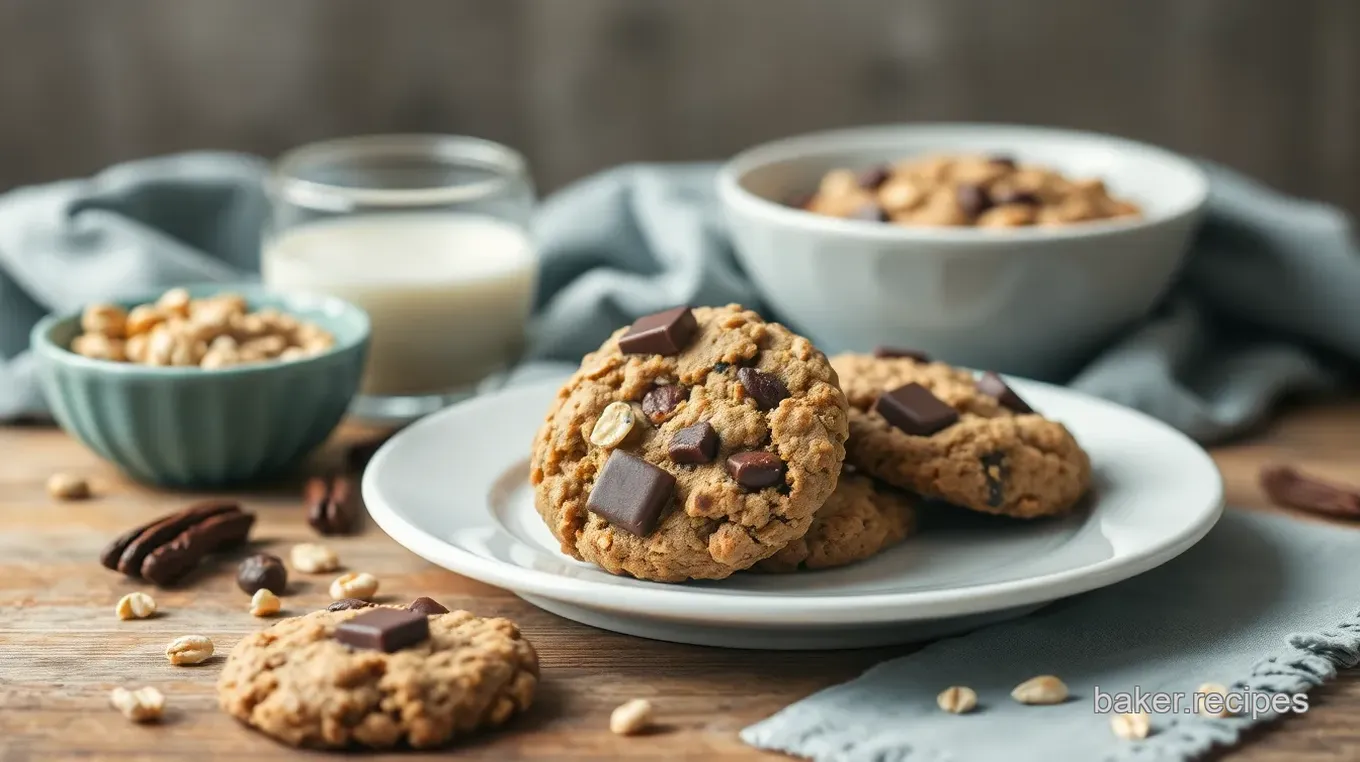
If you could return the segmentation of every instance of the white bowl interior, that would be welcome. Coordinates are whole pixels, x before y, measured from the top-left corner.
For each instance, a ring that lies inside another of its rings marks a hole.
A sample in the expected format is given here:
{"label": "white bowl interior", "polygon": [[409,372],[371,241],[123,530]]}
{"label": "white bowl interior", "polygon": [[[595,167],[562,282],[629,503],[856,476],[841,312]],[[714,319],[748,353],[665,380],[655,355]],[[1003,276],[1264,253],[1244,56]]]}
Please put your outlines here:
{"label": "white bowl interior", "polygon": [[[1188,160],[1158,148],[1110,136],[1044,128],[999,125],[921,124],[852,128],[789,138],[760,146],[738,155],[726,169],[738,186],[754,196],[782,205],[791,195],[813,191],[826,171],[841,167],[862,168],[919,155],[962,153],[1007,155],[1022,163],[1032,163],[1055,169],[1072,178],[1101,178],[1113,194],[1142,206],[1145,222],[1191,211],[1202,202],[1207,190],[1203,176]],[[925,229],[890,226],[892,230],[911,232]]]}

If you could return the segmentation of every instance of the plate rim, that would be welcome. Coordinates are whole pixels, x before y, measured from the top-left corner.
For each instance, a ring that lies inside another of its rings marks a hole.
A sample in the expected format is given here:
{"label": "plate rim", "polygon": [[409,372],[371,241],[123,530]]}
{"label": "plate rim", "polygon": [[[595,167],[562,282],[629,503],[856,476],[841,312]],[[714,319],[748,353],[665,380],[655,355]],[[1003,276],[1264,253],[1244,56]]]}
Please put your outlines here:
{"label": "plate rim", "polygon": [[720,594],[683,584],[647,582],[635,585],[563,576],[547,571],[514,565],[467,551],[416,526],[385,500],[375,483],[401,439],[416,430],[439,425],[446,417],[466,415],[481,407],[493,407],[510,398],[540,394],[550,398],[561,385],[561,379],[520,385],[464,401],[420,419],[396,434],[375,453],[364,473],[360,488],[370,516],[399,545],[438,566],[493,586],[600,610],[688,622],[699,620],[720,624],[807,625],[902,622],[954,617],[1058,600],[1132,578],[1168,562],[1198,543],[1220,520],[1225,507],[1223,475],[1206,451],[1182,432],[1142,412],[1090,395],[1047,383],[1007,377],[1021,387],[1039,387],[1133,416],[1192,447],[1214,478],[1212,503],[1192,525],[1135,553],[1103,559],[1092,564],[1031,577],[925,591],[857,593],[844,596],[762,596],[758,593]]}

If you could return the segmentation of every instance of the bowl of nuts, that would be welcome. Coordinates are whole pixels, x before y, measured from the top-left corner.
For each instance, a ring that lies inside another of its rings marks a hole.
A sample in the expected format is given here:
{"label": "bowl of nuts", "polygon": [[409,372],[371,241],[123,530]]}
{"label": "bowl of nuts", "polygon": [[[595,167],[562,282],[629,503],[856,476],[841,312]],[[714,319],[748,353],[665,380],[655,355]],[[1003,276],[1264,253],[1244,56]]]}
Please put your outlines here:
{"label": "bowl of nuts", "polygon": [[87,306],[81,313],[49,316],[34,327],[31,338],[43,392],[58,423],[73,436],[135,478],[152,483],[185,487],[217,486],[265,477],[290,467],[323,441],[341,420],[357,390],[365,359],[370,330],[367,313],[343,300],[320,295],[275,293],[256,285],[177,287],[152,298]]}
{"label": "bowl of nuts", "polygon": [[719,171],[717,190],[733,236],[737,257],[775,313],[829,353],[866,350],[878,345],[911,347],[948,362],[1039,378],[1062,379],[1104,343],[1147,313],[1169,287],[1182,262],[1208,196],[1208,179],[1192,161],[1159,148],[1110,136],[1056,129],[984,124],[907,124],[826,131],[767,143],[737,155]]}

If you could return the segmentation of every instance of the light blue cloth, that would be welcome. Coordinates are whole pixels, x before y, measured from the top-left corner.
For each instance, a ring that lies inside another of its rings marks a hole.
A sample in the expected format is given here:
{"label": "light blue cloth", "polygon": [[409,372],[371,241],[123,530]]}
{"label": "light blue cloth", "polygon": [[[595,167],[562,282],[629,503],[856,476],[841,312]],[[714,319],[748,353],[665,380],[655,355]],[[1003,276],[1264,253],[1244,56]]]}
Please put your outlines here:
{"label": "light blue cloth", "polygon": [[[1186,693],[1181,706],[1194,709],[1189,695],[1206,682],[1263,692],[1301,693],[1360,662],[1360,596],[1354,583],[1360,563],[1360,530],[1240,511],[1230,511],[1202,542],[1174,561],[1129,581],[1052,605],[1029,617],[931,644],[913,654],[877,665],[855,680],[816,694],[743,731],[741,738],[754,745],[826,762],[1024,762],[1194,759],[1212,746],[1231,744],[1245,729],[1275,714],[1218,719],[1189,714],[1152,714],[1153,734],[1140,743],[1119,739],[1112,732],[1109,715],[1095,713],[1096,688],[1107,695],[1140,691]],[[1059,676],[1069,687],[1071,700],[1056,706],[1022,706],[1008,696],[1015,685],[1041,673]],[[977,712],[950,716],[936,707],[936,695],[951,684],[972,687],[980,698]]]}
{"label": "light blue cloth", "polygon": [[[1328,356],[1352,363],[1360,359],[1360,259],[1349,221],[1332,207],[1285,198],[1223,169],[1212,168],[1210,212],[1180,282],[1162,311],[1100,354],[1070,383],[1077,388],[1148,412],[1207,442],[1230,436],[1258,422],[1285,392],[1330,389],[1338,375],[1318,358]],[[265,164],[252,156],[197,153],[146,160],[114,167],[93,178],[16,190],[0,197],[0,421],[44,412],[26,350],[28,328],[44,313],[114,296],[140,294],[187,281],[220,281],[255,277],[260,226],[268,208],[259,185]],[[720,304],[735,301],[760,309],[758,296],[734,259],[713,189],[714,164],[627,166],[588,178],[548,198],[535,221],[543,268],[530,358],[572,363],[620,324],[677,303]]]}

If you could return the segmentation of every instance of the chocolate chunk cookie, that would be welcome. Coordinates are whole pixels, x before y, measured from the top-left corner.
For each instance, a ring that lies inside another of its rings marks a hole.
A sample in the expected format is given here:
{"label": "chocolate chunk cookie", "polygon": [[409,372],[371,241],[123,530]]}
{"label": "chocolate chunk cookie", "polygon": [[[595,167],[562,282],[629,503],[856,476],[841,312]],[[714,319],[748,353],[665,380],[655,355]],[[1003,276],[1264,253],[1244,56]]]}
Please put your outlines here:
{"label": "chocolate chunk cookie", "polygon": [[281,621],[269,629],[248,635],[232,650],[217,684],[221,709],[263,733],[292,746],[319,748],[369,747],[384,748],[405,744],[415,748],[436,747],[479,728],[496,726],[530,706],[538,679],[537,654],[511,621],[480,618],[462,610],[428,617],[428,637],[391,653],[345,645],[335,638],[338,625],[377,610],[406,611],[402,608],[377,606],[353,610],[323,611]]}
{"label": "chocolate chunk cookie", "polygon": [[973,374],[939,362],[921,362],[908,357],[884,358],[849,354],[832,358],[851,407],[847,460],[865,473],[897,486],[974,510],[1022,518],[1058,515],[1072,508],[1091,485],[1090,460],[1064,426],[1034,413],[999,377],[974,378]]}
{"label": "chocolate chunk cookie", "polygon": [[756,564],[751,570],[761,572],[790,572],[802,569],[813,570],[834,568],[864,560],[900,542],[915,530],[915,497],[904,492],[876,485],[873,480],[861,475],[842,473],[835,490],[815,516],[808,533],[789,544],[772,556]]}
{"label": "chocolate chunk cookie", "polygon": [[807,532],[815,513],[833,491],[844,455],[847,406],[829,362],[808,340],[737,305],[651,315],[612,335],[562,387],[534,441],[531,469],[537,508],[567,554],[598,564],[612,573],[659,581],[724,578],[772,555]]}

